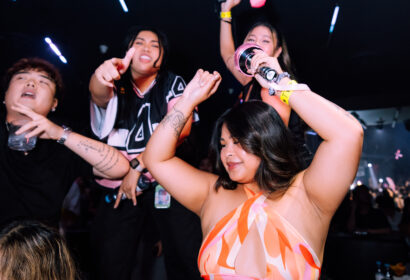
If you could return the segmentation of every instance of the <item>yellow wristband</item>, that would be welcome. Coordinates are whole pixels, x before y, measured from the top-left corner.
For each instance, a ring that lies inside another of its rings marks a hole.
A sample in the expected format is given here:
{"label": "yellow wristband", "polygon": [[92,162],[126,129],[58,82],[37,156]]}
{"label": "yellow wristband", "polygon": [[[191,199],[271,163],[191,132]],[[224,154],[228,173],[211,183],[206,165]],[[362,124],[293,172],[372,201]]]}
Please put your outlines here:
{"label": "yellow wristband", "polygon": [[[293,92],[293,90],[288,90],[290,91],[282,91],[280,95],[280,100],[286,104],[289,105],[289,99]],[[294,85],[298,83],[294,80],[292,80],[287,84],[290,85]]]}
{"label": "yellow wristband", "polygon": [[232,17],[231,11],[226,11],[228,12],[221,12],[220,14],[220,18],[223,19],[231,19]]}

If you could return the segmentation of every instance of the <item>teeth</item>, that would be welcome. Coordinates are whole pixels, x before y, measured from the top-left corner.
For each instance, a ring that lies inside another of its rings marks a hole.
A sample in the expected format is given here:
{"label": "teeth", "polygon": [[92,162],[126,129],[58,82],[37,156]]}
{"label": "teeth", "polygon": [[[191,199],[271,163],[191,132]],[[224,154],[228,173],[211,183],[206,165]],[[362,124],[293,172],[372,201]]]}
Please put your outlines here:
{"label": "teeth", "polygon": [[151,60],[151,58],[149,56],[143,55],[140,57],[143,59]]}
{"label": "teeth", "polygon": [[28,96],[32,97],[35,95],[33,93],[29,92],[25,92],[21,95],[24,97],[24,96]]}

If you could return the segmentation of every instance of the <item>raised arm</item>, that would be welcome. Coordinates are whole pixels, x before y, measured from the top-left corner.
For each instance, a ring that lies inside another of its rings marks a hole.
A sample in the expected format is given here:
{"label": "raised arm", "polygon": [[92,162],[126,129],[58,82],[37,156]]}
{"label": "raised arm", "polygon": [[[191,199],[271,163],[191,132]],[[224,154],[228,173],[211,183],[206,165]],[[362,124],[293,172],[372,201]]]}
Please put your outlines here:
{"label": "raised arm", "polygon": [[[243,85],[245,85],[251,81],[251,78],[246,76],[241,73],[235,68],[234,59],[235,49],[234,40],[232,32],[232,18],[221,18],[220,23],[220,52],[223,60],[226,66],[229,70],[239,82]],[[240,3],[241,0],[227,0],[221,4],[221,13],[226,13],[231,12],[231,9]]]}
{"label": "raised arm", "polygon": [[130,64],[132,58],[136,49],[130,48],[127,52],[124,58],[114,58],[107,60],[96,69],[90,80],[89,87],[91,94],[92,101],[98,106],[101,107],[106,108],[109,101],[113,96],[114,90],[114,80],[119,80],[122,74],[126,71]]}
{"label": "raised arm", "polygon": [[[272,87],[277,89],[277,94],[286,100],[287,98],[291,107],[323,140],[316,152],[313,161],[304,173],[303,178],[303,184],[310,201],[325,215],[332,216],[343,199],[356,174],[361,153],[363,138],[363,131],[361,126],[358,121],[347,112],[341,108],[320,96],[307,89],[303,90],[304,85],[289,85],[290,80],[287,78],[282,79],[279,86],[275,84],[269,84],[257,75],[258,81],[265,87]],[[282,91],[287,88],[294,91],[289,94]],[[273,63],[270,67],[275,67]]]}
{"label": "raised arm", "polygon": [[129,164],[127,160],[119,151],[112,147],[103,143],[81,135],[77,133],[73,132],[70,133],[52,122],[45,117],[36,113],[29,108],[21,104],[16,104],[18,105],[11,107],[16,111],[31,118],[32,120],[21,127],[16,133],[20,134],[26,131],[31,131],[25,136],[28,138],[36,135],[41,138],[46,139],[58,140],[64,135],[65,140],[64,145],[93,166],[94,174],[103,177],[111,179],[115,179],[123,177],[128,172]]}
{"label": "raised arm", "polygon": [[178,139],[185,124],[190,117],[195,107],[214,93],[219,85],[221,79],[219,73],[212,74],[199,70],[187,86],[182,96],[156,129],[150,139],[144,152],[143,159],[146,166],[155,179],[176,199],[187,208],[199,215],[200,215],[203,204],[207,197],[209,191],[217,179],[216,175],[198,170],[175,156],[175,152]]}
{"label": "raised arm", "polygon": [[[126,197],[132,200],[134,206],[138,205],[136,197],[143,192],[137,192],[135,187],[141,174],[137,169],[130,168],[128,173],[123,179],[118,192],[119,194],[124,193]],[[189,136],[191,129],[193,120],[192,119],[192,114],[191,114],[184,126],[180,134],[177,142],[177,146],[181,144],[187,136]],[[180,98],[180,97],[171,100],[168,104],[168,109],[167,113],[173,110],[173,108]],[[146,167],[143,160],[143,156],[144,152],[139,154],[138,154],[137,158],[139,162],[142,169]],[[122,198],[122,195],[118,195],[113,208],[117,208],[121,202]]]}

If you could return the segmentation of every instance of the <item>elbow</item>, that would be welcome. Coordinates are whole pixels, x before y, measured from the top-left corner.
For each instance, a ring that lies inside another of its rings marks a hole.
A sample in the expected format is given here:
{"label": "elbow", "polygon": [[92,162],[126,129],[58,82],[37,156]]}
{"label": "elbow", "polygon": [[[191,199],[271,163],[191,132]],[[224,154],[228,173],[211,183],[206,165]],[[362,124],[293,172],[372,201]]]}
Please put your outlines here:
{"label": "elbow", "polygon": [[126,158],[122,156],[123,158],[121,165],[118,172],[120,175],[119,174],[118,178],[122,178],[127,174],[128,174],[130,167],[129,162]]}
{"label": "elbow", "polygon": [[346,139],[347,137],[346,141],[349,141],[351,145],[360,145],[360,147],[362,146],[364,135],[364,131],[362,127],[359,122],[355,122],[349,127],[350,128],[346,130],[345,129],[343,134]]}
{"label": "elbow", "polygon": [[151,162],[152,162],[149,158],[149,153],[150,153],[149,149],[147,149],[143,152],[142,156],[142,160],[144,164],[145,168],[147,168],[149,171],[151,167]]}
{"label": "elbow", "polygon": [[120,158],[118,162],[110,173],[107,173],[105,174],[108,179],[120,179],[124,177],[124,176],[128,174],[130,166],[129,165],[129,161],[121,154],[120,153]]}

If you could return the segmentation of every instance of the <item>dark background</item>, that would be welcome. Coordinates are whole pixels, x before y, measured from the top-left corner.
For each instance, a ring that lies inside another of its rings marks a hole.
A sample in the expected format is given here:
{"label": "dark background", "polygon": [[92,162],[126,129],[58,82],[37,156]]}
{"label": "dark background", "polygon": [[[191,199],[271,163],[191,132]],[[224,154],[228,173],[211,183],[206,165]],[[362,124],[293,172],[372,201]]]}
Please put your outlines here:
{"label": "dark background", "polygon": [[[63,71],[68,94],[60,111],[79,120],[85,120],[88,116],[88,81],[95,68],[106,59],[123,56],[122,42],[128,27],[138,24],[153,25],[163,30],[169,37],[171,48],[170,69],[189,81],[198,67],[219,71],[224,79],[219,91],[215,96],[200,106],[200,113],[203,124],[212,123],[221,112],[232,105],[241,88],[226,69],[219,55],[219,21],[216,0],[125,0],[130,12],[124,13],[118,0],[35,0],[2,0],[0,8],[0,73],[19,58],[26,56],[38,56],[48,59]],[[243,0],[241,4],[233,10],[235,32],[238,46],[242,41],[243,33],[256,18],[262,17],[277,25],[285,35],[300,83],[307,83],[313,90],[348,110],[356,110],[410,106],[409,94],[410,30],[410,0],[362,0],[338,1],[268,0],[263,8],[253,10],[247,0]],[[68,61],[65,65],[57,58],[44,41],[48,35],[59,48]],[[335,4],[340,6],[339,16],[333,34],[329,37],[329,28]],[[108,46],[107,54],[102,54],[98,48],[102,43]]]}

